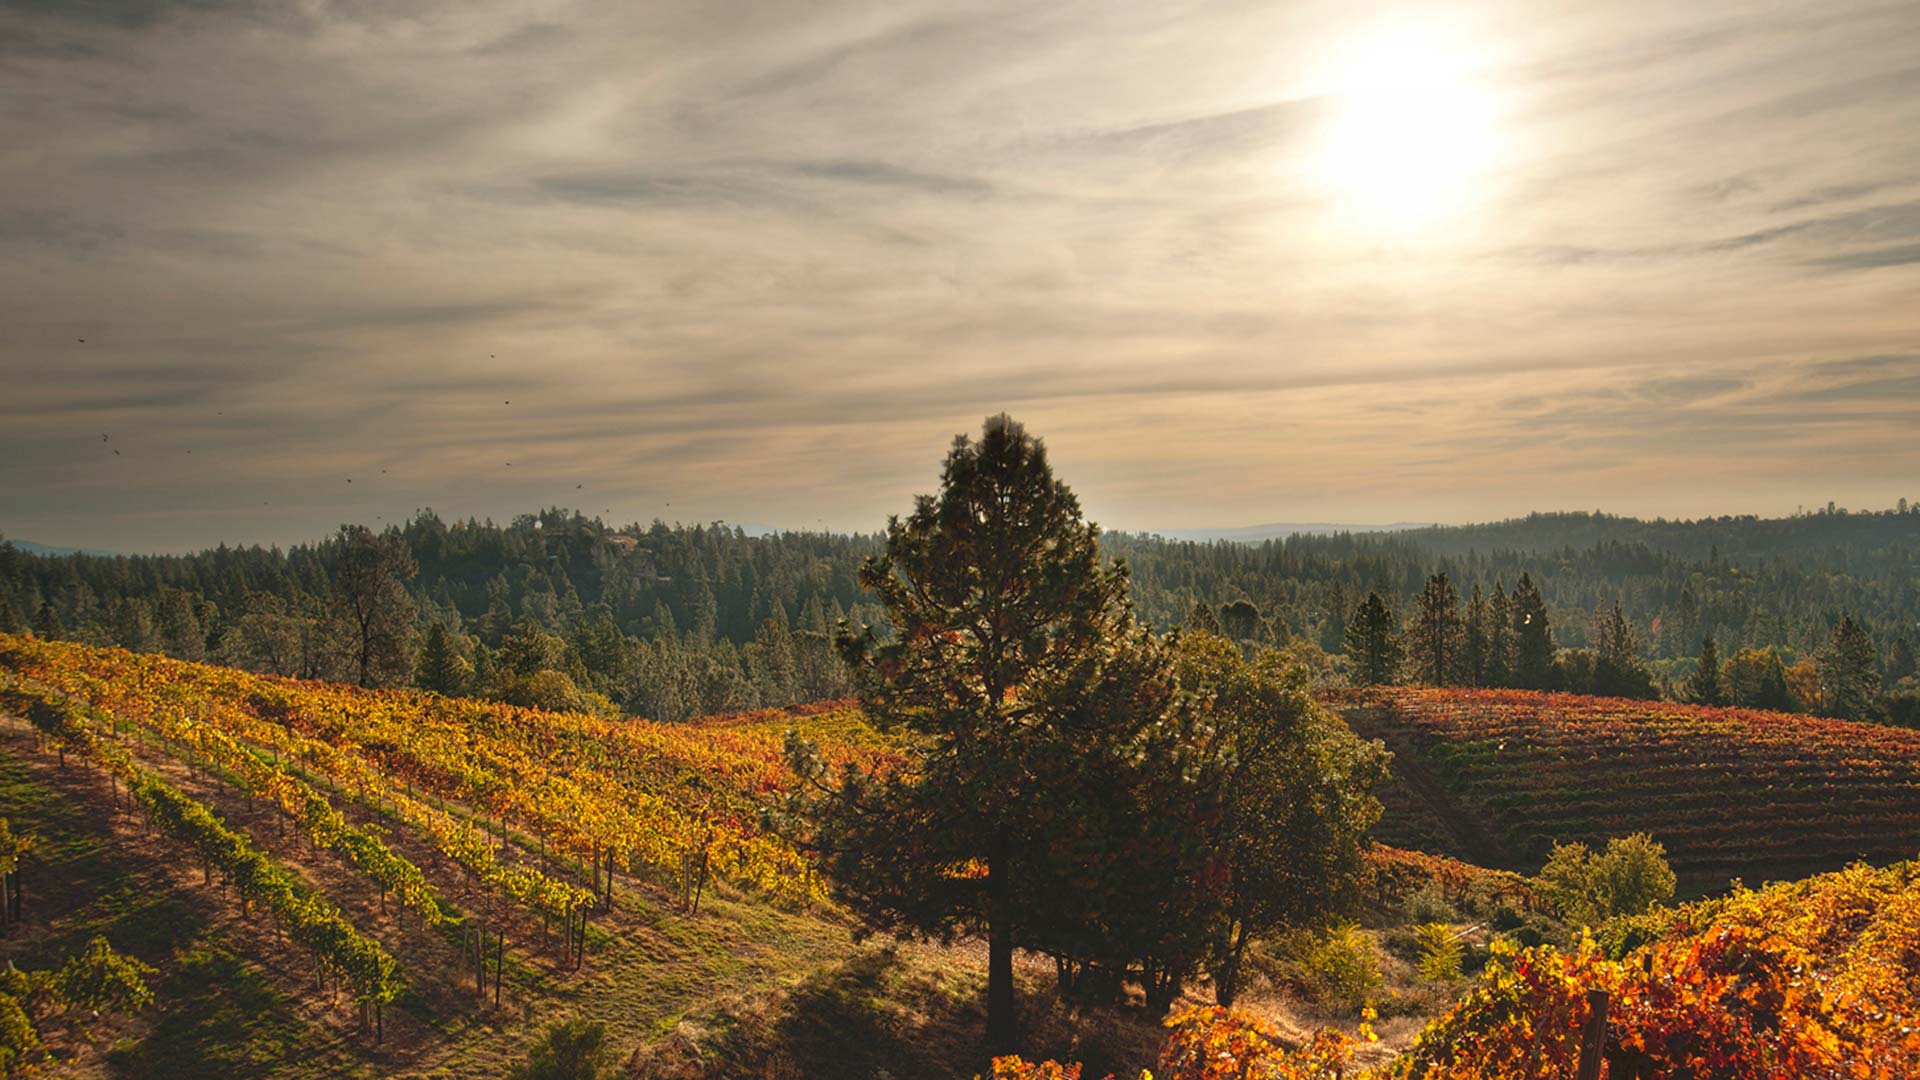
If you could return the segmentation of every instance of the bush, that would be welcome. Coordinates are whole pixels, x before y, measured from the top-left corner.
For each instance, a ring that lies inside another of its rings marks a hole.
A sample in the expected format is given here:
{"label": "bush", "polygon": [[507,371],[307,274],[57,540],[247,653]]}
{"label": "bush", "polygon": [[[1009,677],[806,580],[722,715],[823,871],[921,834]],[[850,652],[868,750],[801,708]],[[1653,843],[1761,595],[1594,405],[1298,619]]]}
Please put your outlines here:
{"label": "bush", "polygon": [[1456,917],[1458,912],[1443,890],[1436,883],[1428,882],[1407,896],[1405,907],[1407,916],[1416,923],[1438,922],[1450,920]]}
{"label": "bush", "polygon": [[611,1050],[607,1045],[605,1025],[601,1022],[575,1019],[551,1025],[531,1050],[528,1062],[513,1074],[514,1080],[595,1080],[610,1062]]}
{"label": "bush", "polygon": [[1384,982],[1372,941],[1356,924],[1345,922],[1311,938],[1297,960],[1301,987],[1316,1001],[1357,1013],[1373,1001]]}
{"label": "bush", "polygon": [[1665,859],[1664,848],[1644,833],[1609,840],[1605,853],[1595,854],[1583,844],[1556,844],[1539,877],[1541,893],[1570,920],[1594,927],[1617,915],[1638,915],[1673,896],[1676,879]]}

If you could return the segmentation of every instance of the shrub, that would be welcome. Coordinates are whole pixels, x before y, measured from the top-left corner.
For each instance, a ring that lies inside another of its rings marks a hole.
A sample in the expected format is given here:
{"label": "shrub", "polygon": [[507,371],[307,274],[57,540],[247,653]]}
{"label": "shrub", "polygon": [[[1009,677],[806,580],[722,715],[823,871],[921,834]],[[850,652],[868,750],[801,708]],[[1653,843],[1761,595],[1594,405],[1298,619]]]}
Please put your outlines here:
{"label": "shrub", "polygon": [[1571,920],[1594,927],[1617,915],[1637,915],[1672,897],[1677,879],[1665,859],[1665,848],[1644,833],[1609,840],[1605,852],[1597,855],[1583,844],[1556,844],[1540,875],[1541,893]]}
{"label": "shrub", "polygon": [[1417,927],[1416,934],[1420,951],[1418,970],[1423,978],[1433,981],[1443,981],[1458,978],[1461,973],[1463,956],[1462,945],[1450,927],[1444,923],[1430,922]]}
{"label": "shrub", "polygon": [[1357,1012],[1373,1001],[1384,982],[1372,941],[1355,923],[1343,923],[1313,937],[1298,958],[1299,980],[1309,995],[1318,1002]]}
{"label": "shrub", "polygon": [[1405,904],[1408,917],[1418,923],[1446,921],[1455,917],[1458,912],[1443,890],[1437,884],[1429,882],[1408,895]]}
{"label": "shrub", "polygon": [[602,1070],[610,1063],[611,1049],[607,1046],[605,1025],[601,1022],[573,1019],[551,1025],[531,1050],[528,1062],[513,1074],[514,1080],[597,1080]]}

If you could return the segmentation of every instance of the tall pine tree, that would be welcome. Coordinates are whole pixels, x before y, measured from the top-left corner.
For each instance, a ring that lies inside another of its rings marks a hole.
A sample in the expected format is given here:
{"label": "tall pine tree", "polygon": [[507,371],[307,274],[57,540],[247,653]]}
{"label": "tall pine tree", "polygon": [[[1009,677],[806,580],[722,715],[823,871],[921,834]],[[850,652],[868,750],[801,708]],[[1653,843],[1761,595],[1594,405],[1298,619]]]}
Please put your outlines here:
{"label": "tall pine tree", "polygon": [[1460,611],[1458,595],[1445,572],[1430,575],[1418,599],[1418,611],[1408,628],[1407,639],[1409,657],[1419,680],[1435,686],[1457,683],[1463,645],[1464,625]]}
{"label": "tall pine tree", "polygon": [[441,622],[436,621],[430,626],[420,653],[415,681],[418,687],[448,696],[459,696],[465,692],[472,675],[472,667],[460,654],[456,648],[452,636]]}
{"label": "tall pine tree", "polygon": [[[840,643],[868,713],[882,726],[908,728],[917,735],[912,766],[889,778],[845,774],[829,794],[801,809],[827,859],[836,888],[874,927],[981,934],[988,940],[987,1035],[996,1054],[1012,1050],[1017,1036],[1012,954],[1026,929],[1049,922],[1034,886],[1052,876],[1049,837],[1077,828],[1074,807],[1056,805],[1048,779],[1030,768],[1035,760],[1103,757],[1101,747],[1136,737],[1138,713],[1119,699],[1138,691],[1103,679],[1110,657],[1141,636],[1128,603],[1126,568],[1102,563],[1095,526],[1083,519],[1076,497],[1053,475],[1042,443],[1004,415],[989,419],[978,443],[959,436],[947,459],[939,495],[919,497],[910,517],[888,521],[884,554],[866,561],[859,580],[880,599],[894,630],[885,642],[871,629],[843,632]],[[796,769],[820,779],[823,767],[798,744],[792,748]]]}
{"label": "tall pine tree", "polygon": [[1396,681],[1402,650],[1396,616],[1377,592],[1370,592],[1346,622],[1345,654],[1350,664],[1350,676],[1355,683],[1364,686],[1385,685]]}
{"label": "tall pine tree", "polygon": [[1849,613],[1836,626],[1818,657],[1818,662],[1823,709],[1827,715],[1854,720],[1867,719],[1875,715],[1880,682],[1877,650],[1871,638]]}
{"label": "tall pine tree", "polygon": [[1512,596],[1511,622],[1514,642],[1512,681],[1515,686],[1527,689],[1554,689],[1554,669],[1555,647],[1544,599],[1528,574],[1523,573]]}
{"label": "tall pine tree", "polygon": [[1487,605],[1486,618],[1486,664],[1484,686],[1505,687],[1510,683],[1513,658],[1513,634],[1511,604],[1501,582],[1496,579],[1492,596]]}
{"label": "tall pine tree", "polygon": [[1467,607],[1462,642],[1460,672],[1462,681],[1473,686],[1488,686],[1489,649],[1488,632],[1488,606],[1479,585],[1475,582]]}
{"label": "tall pine tree", "polygon": [[1710,633],[1702,641],[1698,666],[1686,682],[1685,693],[1688,700],[1698,704],[1718,706],[1726,703],[1727,696],[1723,686],[1717,644]]}

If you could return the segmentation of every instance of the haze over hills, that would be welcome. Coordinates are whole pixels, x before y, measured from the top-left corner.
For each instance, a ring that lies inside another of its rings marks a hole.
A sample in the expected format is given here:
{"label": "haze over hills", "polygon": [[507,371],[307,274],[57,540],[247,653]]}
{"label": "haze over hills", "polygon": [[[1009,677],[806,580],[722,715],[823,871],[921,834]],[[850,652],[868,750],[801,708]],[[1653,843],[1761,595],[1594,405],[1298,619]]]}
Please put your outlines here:
{"label": "haze over hills", "polygon": [[82,555],[94,557],[117,557],[126,553],[93,549],[66,547],[43,544],[27,540],[0,537],[0,545],[9,545],[24,553],[53,557],[71,555]]}
{"label": "haze over hills", "polygon": [[1188,540],[1204,542],[1220,540],[1251,543],[1297,535],[1325,536],[1346,533],[1369,533],[1401,531],[1432,526],[1438,523],[1424,522],[1397,522],[1388,524],[1327,523],[1271,523],[1236,527],[1165,530],[1149,530],[1150,534],[1173,540]]}

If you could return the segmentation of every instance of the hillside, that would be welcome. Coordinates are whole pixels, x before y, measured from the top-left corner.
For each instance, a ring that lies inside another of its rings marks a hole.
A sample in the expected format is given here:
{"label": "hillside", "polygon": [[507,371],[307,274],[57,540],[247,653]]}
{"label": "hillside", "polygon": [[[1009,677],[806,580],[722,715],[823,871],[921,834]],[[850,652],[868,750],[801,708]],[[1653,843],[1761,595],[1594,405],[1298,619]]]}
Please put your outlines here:
{"label": "hillside", "polygon": [[[1366,1047],[1332,1031],[1301,1042],[1246,1014],[1197,1009],[1178,1017],[1153,1077],[1162,1080],[1221,1080],[1272,1077],[1307,1080],[1556,1080],[1575,1077],[1596,994],[1608,1002],[1596,1054],[1609,1078],[1711,1078],[1715,1080],[1906,1080],[1920,1073],[1920,1027],[1915,1026],[1914,948],[1920,940],[1920,863],[1907,862],[1880,869],[1860,867],[1667,910],[1637,920],[1632,930],[1641,943],[1604,950],[1588,938],[1569,949],[1496,944],[1484,970],[1457,1005],[1423,1031],[1408,1053],[1373,1068],[1359,1056]],[[996,1080],[1044,1080],[1062,1073],[1021,1065],[996,1072]]]}
{"label": "hillside", "polygon": [[[94,1026],[90,1037],[50,1030],[43,1076],[88,1078],[199,1075],[212,1064],[231,1077],[499,1077],[551,1023],[571,1016],[602,1020],[631,1075],[654,1078],[815,1075],[968,1077],[977,1072],[984,959],[974,943],[857,942],[805,858],[759,826],[757,813],[789,783],[781,746],[789,729],[815,740],[828,759],[885,768],[894,753],[857,711],[839,702],[666,724],[551,713],[408,691],[373,692],[66,643],[0,635],[0,814],[40,843],[23,865],[24,918],[6,931],[0,957],[30,968],[55,966],[96,934],[158,970],[153,987],[164,1008]],[[1150,1062],[1160,1031],[1139,1009],[1067,1006],[1054,997],[1052,965],[1029,957],[1018,968],[1030,1047],[1123,1071]],[[1459,891],[1484,877],[1472,867],[1397,853],[1382,862],[1377,896],[1387,900],[1433,883]],[[1410,1039],[1422,1013],[1407,1014],[1394,1037]],[[1407,1007],[1431,1011],[1441,1003],[1427,993]]]}
{"label": "hillside", "polygon": [[[5,938],[5,958],[30,968],[54,965],[97,933],[153,968],[162,1009],[47,1036],[46,1076],[180,1076],[214,1062],[232,1076],[498,1077],[556,1019],[604,1020],[630,1075],[657,1079],[806,1075],[973,1075],[983,968],[978,946],[854,941],[806,858],[760,826],[758,812],[790,784],[780,745],[797,728],[833,760],[890,768],[892,745],[844,702],[667,725],[545,712],[407,691],[373,692],[56,642],[0,637],[0,796],[14,827],[41,840],[25,870],[27,907]],[[1508,692],[1468,693],[1404,689],[1345,703],[1361,729],[1386,734],[1400,755],[1384,836],[1422,835],[1459,855],[1532,870],[1539,836],[1588,839],[1646,828],[1667,843],[1688,885],[1784,875],[1793,866],[1910,854],[1919,735],[1804,718]],[[1446,1008],[1456,988],[1421,981],[1386,943],[1406,937],[1402,898],[1446,896],[1477,956],[1488,957],[1487,913],[1536,904],[1525,882],[1441,858],[1381,849],[1368,917],[1394,1014],[1359,1060],[1376,1064],[1417,1044],[1425,1019]],[[1125,1074],[1151,1063],[1162,1034],[1138,1009],[1069,1007],[1054,996],[1043,960],[1021,964],[1031,1049]],[[1320,1023],[1356,1030],[1355,1009],[1303,997],[1284,950],[1272,952],[1250,1014],[1296,1041]],[[1811,817],[1780,810],[1814,804],[1847,808]]]}
{"label": "hillside", "polygon": [[[228,1076],[500,1077],[551,1021],[576,1015],[605,1021],[622,1056],[667,1039],[680,1069],[702,1060],[718,1007],[806,1031],[782,1035],[783,1052],[802,1064],[859,1056],[881,1065],[917,1059],[931,1076],[964,1076],[977,1022],[978,964],[965,948],[855,942],[798,854],[755,826],[752,803],[784,782],[779,741],[796,724],[817,734],[836,759],[881,753],[858,714],[839,707],[737,717],[678,727],[552,715],[406,693],[376,694],[105,650],[1,636],[0,802],[15,827],[41,841],[23,869],[24,918],[6,934],[4,957],[28,967],[55,964],[97,933],[155,968],[160,1009],[95,1030],[92,1039],[50,1038],[49,1076],[198,1075],[215,1064]],[[1072,1038],[1042,1018],[1037,1037]]]}
{"label": "hillside", "polygon": [[1398,688],[1355,696],[1342,709],[1356,732],[1385,741],[1397,756],[1381,834],[1389,842],[1426,841],[1430,847],[1489,865],[1533,872],[1556,841],[1594,841],[1646,831],[1666,846],[1684,890],[1714,890],[1736,876],[1748,881],[1781,879],[1840,868],[1857,859],[1879,864],[1912,857],[1920,846],[1920,732],[1790,714],[1518,691]]}

